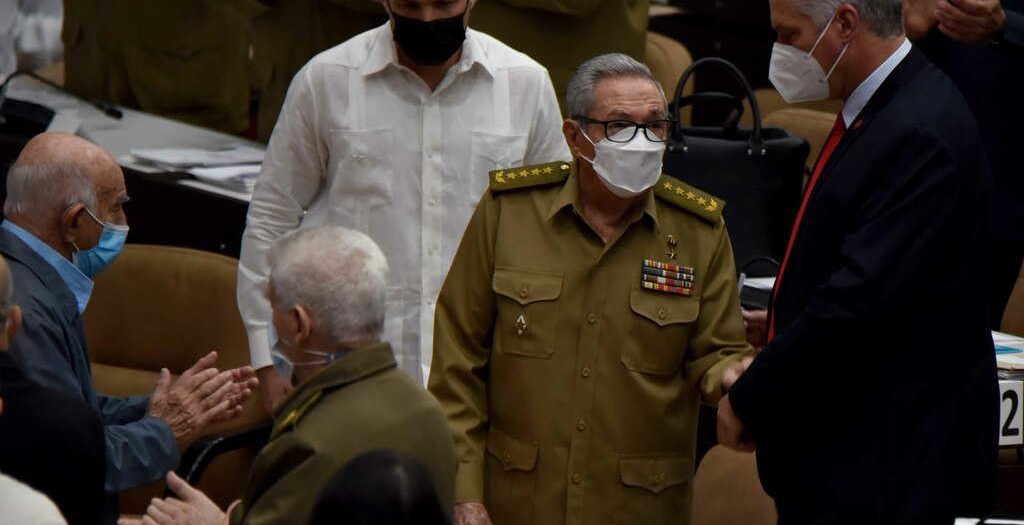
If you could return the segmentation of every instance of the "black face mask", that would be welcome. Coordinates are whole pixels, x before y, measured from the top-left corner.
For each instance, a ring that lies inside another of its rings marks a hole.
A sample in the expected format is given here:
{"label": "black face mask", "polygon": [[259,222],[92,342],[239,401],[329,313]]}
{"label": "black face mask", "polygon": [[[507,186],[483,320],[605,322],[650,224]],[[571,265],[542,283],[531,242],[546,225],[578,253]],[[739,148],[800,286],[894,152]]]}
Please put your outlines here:
{"label": "black face mask", "polygon": [[392,11],[392,15],[394,22],[394,40],[404,53],[415,63],[421,65],[440,65],[453,56],[461,47],[465,39],[466,29],[463,22],[466,12],[453,17],[435,20],[428,22],[412,18],[400,16]]}

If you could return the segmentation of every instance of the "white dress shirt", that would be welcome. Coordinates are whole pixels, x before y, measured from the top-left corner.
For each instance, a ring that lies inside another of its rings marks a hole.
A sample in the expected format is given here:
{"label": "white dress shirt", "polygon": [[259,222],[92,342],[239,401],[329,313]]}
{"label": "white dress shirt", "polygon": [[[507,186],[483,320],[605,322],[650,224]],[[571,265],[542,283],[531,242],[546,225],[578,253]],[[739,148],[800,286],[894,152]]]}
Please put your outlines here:
{"label": "white dress shirt", "polygon": [[856,118],[888,77],[910,52],[912,46],[909,40],[905,38],[902,44],[859,85],[844,102],[842,113],[846,128],[849,129]]}
{"label": "white dress shirt", "polygon": [[399,64],[389,23],[317,55],[294,77],[273,134],[255,191],[242,244],[238,292],[239,307],[248,332],[252,363],[257,368],[272,364],[273,335],[270,306],[264,295],[268,275],[267,252],[274,240],[295,229],[333,224],[365,232],[380,245],[389,262],[385,339],[393,345],[400,366],[415,377],[426,377],[431,358],[434,304],[468,220],[488,183],[488,171],[528,164],[567,160],[571,157],[561,130],[561,118],[554,90],[546,70],[536,62],[487,35],[469,29],[460,58],[433,92],[409,69]]}

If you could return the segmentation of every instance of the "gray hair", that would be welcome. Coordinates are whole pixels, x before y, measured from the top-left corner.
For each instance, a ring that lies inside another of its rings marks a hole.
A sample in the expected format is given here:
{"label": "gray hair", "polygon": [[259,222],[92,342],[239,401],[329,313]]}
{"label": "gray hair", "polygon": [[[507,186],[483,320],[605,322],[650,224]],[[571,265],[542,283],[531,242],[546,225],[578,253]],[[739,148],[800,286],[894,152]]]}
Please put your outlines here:
{"label": "gray hair", "polygon": [[20,215],[27,215],[39,217],[48,217],[56,213],[61,213],[69,207],[80,202],[92,211],[96,212],[97,198],[94,184],[81,167],[73,163],[56,161],[36,164],[14,164],[9,170],[7,180],[7,195],[3,211],[5,216]]}
{"label": "gray hair", "polygon": [[648,67],[629,56],[621,53],[611,53],[594,57],[580,66],[568,84],[566,97],[568,114],[570,118],[574,116],[587,116],[594,104],[594,92],[598,83],[602,80],[613,78],[644,78],[656,85],[664,100],[664,91],[660,83],[656,80]]}
{"label": "gray hair", "polygon": [[889,38],[904,35],[904,29],[902,11],[902,0],[796,0],[796,6],[799,11],[809,16],[820,30],[824,28],[843,4],[849,4],[855,8],[866,26],[876,35],[883,38]]}
{"label": "gray hair", "polygon": [[382,337],[386,311],[386,289],[388,265],[385,257],[376,243],[364,234],[347,228],[329,226],[293,231],[276,242],[269,253],[270,277],[276,303],[287,307],[300,305],[310,310],[319,322],[319,329],[338,344],[378,340]]}

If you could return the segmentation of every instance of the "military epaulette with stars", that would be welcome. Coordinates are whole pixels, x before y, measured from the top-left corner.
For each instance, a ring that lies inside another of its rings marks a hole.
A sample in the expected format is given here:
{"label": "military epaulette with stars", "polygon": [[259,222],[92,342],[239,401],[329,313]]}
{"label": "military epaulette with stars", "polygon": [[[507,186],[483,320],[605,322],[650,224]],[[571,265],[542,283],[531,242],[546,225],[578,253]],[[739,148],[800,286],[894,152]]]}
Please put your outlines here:
{"label": "military epaulette with stars", "polygon": [[663,175],[659,180],[655,188],[656,196],[698,216],[713,224],[717,224],[720,221],[725,202],[675,179]]}
{"label": "military epaulette with stars", "polygon": [[550,163],[503,170],[490,171],[490,188],[493,193],[564,182],[572,172],[572,164],[565,162]]}
{"label": "military epaulette with stars", "polygon": [[271,440],[288,430],[296,426],[303,416],[320,400],[323,395],[323,391],[319,391],[296,408],[291,410],[272,430]]}

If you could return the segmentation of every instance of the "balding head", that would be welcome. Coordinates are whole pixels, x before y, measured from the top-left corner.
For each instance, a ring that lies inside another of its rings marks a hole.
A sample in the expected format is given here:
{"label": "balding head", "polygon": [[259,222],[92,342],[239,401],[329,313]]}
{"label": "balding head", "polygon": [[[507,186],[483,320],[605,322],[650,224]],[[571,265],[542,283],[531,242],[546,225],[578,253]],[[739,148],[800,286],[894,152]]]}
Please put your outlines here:
{"label": "balding head", "polygon": [[85,213],[87,208],[100,222],[126,223],[121,207],[127,200],[122,171],[113,158],[100,147],[79,137],[63,133],[44,133],[33,138],[24,148],[8,174],[7,191],[4,213],[7,219],[32,233],[65,255],[70,255],[75,245],[84,250],[96,245],[102,226]]}

